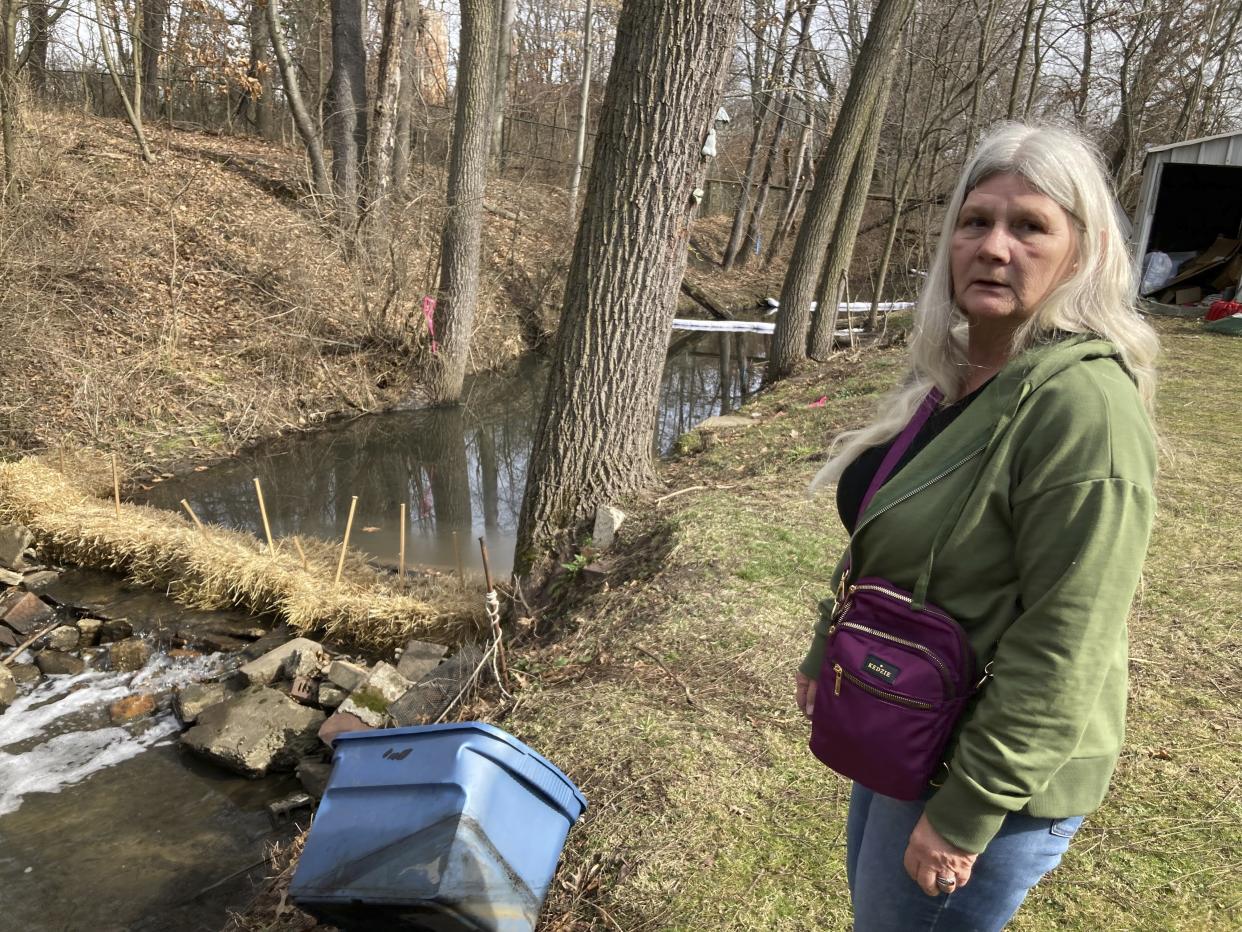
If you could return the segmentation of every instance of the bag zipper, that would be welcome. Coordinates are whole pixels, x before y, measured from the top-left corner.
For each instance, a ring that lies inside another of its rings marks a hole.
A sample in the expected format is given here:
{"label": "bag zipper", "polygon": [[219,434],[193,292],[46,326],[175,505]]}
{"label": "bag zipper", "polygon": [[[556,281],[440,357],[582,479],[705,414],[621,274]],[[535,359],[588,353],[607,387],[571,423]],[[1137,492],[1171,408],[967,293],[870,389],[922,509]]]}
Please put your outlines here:
{"label": "bag zipper", "polygon": [[875,696],[901,705],[924,710],[929,710],[933,708],[932,704],[909,698],[873,687],[842,668],[839,663],[834,663],[833,670],[835,675],[834,688],[834,696],[839,696],[842,679],[846,679],[855,686]]}
{"label": "bag zipper", "polygon": [[[931,649],[922,644],[881,631],[855,622],[845,621],[839,623],[838,627],[861,631],[869,635],[890,641],[920,652],[933,662],[941,674],[946,690],[949,694],[946,698],[953,698],[956,692],[946,665]],[[878,588],[876,587],[859,587],[863,588]]]}

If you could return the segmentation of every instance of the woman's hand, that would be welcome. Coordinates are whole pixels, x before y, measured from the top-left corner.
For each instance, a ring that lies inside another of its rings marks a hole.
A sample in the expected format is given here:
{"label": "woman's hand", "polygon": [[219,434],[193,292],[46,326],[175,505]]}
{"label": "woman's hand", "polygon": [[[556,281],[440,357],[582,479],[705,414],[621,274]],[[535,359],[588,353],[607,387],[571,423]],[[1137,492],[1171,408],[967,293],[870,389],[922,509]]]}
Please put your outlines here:
{"label": "woman's hand", "polygon": [[796,687],[796,702],[799,709],[805,714],[807,718],[811,718],[815,699],[817,683],[798,671],[795,675]]}
{"label": "woman's hand", "polygon": [[[934,897],[944,893],[950,893],[967,885],[977,855],[961,850],[944,839],[934,828],[925,814],[919,819],[912,833],[904,856],[904,865],[909,875],[928,896]],[[947,888],[937,885],[937,877],[956,879],[956,884]]]}

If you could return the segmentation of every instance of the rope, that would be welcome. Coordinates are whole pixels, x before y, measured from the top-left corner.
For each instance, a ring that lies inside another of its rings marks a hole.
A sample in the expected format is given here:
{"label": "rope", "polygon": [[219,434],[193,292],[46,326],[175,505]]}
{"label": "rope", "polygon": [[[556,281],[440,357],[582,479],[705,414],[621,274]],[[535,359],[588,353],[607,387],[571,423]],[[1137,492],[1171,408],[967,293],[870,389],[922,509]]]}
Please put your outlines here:
{"label": "rope", "polygon": [[485,611],[490,624],[494,640],[491,660],[492,668],[499,689],[506,699],[512,699],[512,695],[506,690],[501,670],[503,663],[503,635],[500,620],[500,605],[497,592],[492,588],[485,595]]}

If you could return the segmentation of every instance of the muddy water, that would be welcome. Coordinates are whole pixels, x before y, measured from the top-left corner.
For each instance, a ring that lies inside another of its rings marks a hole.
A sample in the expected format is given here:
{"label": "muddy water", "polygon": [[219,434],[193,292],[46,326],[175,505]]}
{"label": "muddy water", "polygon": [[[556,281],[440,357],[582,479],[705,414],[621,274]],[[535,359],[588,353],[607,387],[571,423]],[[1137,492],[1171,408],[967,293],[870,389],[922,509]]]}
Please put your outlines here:
{"label": "muddy water", "polygon": [[[511,377],[474,379],[461,407],[398,412],[368,417],[305,436],[283,439],[213,468],[152,487],[140,500],[173,510],[184,497],[202,520],[263,534],[253,480],[259,477],[274,535],[300,534],[338,541],[343,535],[352,495],[359,497],[350,543],[392,567],[398,560],[400,505],[407,505],[407,564],[450,569],[456,564],[454,534],[468,572],[481,569],[476,538],[487,539],[493,571],[505,576],[511,567],[515,532],[532,441],[546,374],[542,364],[532,360]],[[759,387],[768,338],[752,334],[677,335],[664,373],[654,449],[665,454],[680,435],[704,418],[736,409]]]}

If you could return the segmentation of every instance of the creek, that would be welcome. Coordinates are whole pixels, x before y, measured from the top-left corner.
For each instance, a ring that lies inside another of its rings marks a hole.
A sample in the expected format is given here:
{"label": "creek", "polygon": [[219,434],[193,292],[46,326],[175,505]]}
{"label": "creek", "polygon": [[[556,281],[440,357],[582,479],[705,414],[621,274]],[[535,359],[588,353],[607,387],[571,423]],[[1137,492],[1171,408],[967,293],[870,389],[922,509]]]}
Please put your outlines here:
{"label": "creek", "polygon": [[[179,658],[165,649],[184,628],[237,624],[236,614],[189,612],[161,594],[134,588],[110,574],[70,569],[45,594],[69,622],[75,615],[126,619],[158,648],[145,668],[133,673],[86,672],[73,676],[52,676],[22,693],[0,722],[0,932],[50,929],[149,932],[220,929],[230,909],[243,907],[263,875],[266,848],[291,836],[292,826],[272,826],[267,805],[300,788],[292,775],[248,780],[190,756],[176,745],[180,729],[165,699],[172,688],[209,677],[230,661],[225,653]],[[508,574],[529,454],[546,376],[546,364],[529,358],[509,376],[481,376],[470,381],[463,406],[370,415],[317,432],[279,439],[214,467],[156,485],[135,499],[174,510],[185,497],[202,520],[263,534],[252,480],[261,479],[273,534],[341,538],[352,495],[359,496],[352,543],[385,565],[397,563],[399,505],[408,506],[407,559],[410,566],[453,567],[455,531],[468,569],[480,568],[474,538],[486,537],[495,572]],[[760,385],[768,338],[756,334],[710,334],[676,336],[663,376],[653,452],[667,454],[679,436],[705,418],[739,408]],[[108,704],[139,691],[165,697],[155,715],[126,724],[110,721]]]}
{"label": "creek", "polygon": [[[458,547],[467,572],[482,571],[476,538],[486,539],[493,572],[503,578],[511,570],[516,528],[529,457],[546,377],[546,362],[529,357],[511,375],[477,377],[467,384],[463,405],[369,415],[313,433],[281,438],[202,471],[185,474],[135,495],[135,500],[174,510],[184,498],[201,520],[263,535],[263,526],[253,482],[259,478],[273,535],[299,535],[341,540],[353,495],[358,498],[350,543],[380,564],[396,568],[399,551],[400,505],[407,505],[407,566],[452,569]],[[660,456],[669,452],[679,436],[705,418],[737,409],[759,388],[769,337],[748,332],[677,335],[664,369],[653,449]]]}

